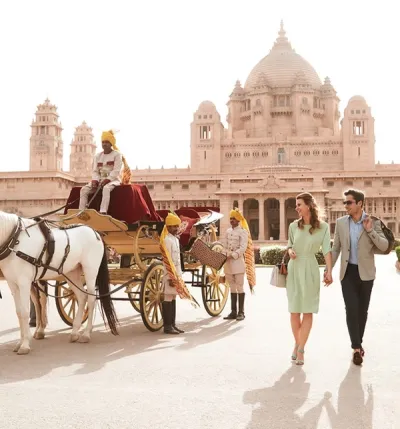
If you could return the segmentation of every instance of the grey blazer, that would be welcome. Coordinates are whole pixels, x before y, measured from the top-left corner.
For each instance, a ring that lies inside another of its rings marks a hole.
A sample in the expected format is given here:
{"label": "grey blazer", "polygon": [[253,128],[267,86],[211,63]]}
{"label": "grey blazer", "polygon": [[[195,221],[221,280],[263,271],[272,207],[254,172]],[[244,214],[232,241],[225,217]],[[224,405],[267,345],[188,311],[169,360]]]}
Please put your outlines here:
{"label": "grey blazer", "polygon": [[[358,240],[358,267],[361,280],[366,281],[375,279],[376,271],[374,256],[377,253],[383,252],[387,249],[388,241],[383,233],[379,222],[374,220],[372,232],[368,233],[363,229]],[[347,215],[337,219],[332,250],[333,267],[335,264],[341,252],[340,280],[344,278],[347,269],[350,252],[350,217]]]}

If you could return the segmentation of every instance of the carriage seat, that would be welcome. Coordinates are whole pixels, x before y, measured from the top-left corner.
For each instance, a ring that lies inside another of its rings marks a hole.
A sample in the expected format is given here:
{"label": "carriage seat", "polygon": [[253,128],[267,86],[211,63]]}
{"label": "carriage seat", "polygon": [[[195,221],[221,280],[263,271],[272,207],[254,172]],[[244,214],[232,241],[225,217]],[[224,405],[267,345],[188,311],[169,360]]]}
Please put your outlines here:
{"label": "carriage seat", "polygon": [[[108,215],[118,220],[131,224],[140,221],[149,221],[162,222],[161,218],[155,209],[147,187],[144,185],[135,184],[131,185],[122,185],[115,187],[111,194]],[[79,201],[81,186],[72,188],[67,203],[74,202],[64,210],[64,214],[67,214],[68,209],[79,209]],[[102,196],[101,190],[92,203],[89,208],[99,211]]]}

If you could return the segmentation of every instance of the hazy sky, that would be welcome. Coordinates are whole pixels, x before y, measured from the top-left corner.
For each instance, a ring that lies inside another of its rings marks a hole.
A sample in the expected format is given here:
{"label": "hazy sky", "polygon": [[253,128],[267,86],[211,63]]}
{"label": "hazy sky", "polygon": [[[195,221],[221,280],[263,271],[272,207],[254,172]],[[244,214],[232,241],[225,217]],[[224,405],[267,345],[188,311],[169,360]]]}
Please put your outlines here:
{"label": "hazy sky", "polygon": [[4,149],[0,161],[0,171],[28,170],[30,126],[37,106],[47,97],[57,106],[63,127],[64,155],[64,169],[68,170],[70,146],[75,127],[85,121],[93,128],[98,145],[102,129],[118,128],[117,143],[128,159],[130,167],[186,167],[190,160],[190,125],[193,115],[201,101],[208,99],[214,102],[224,122],[227,114],[226,103],[237,79],[244,83],[253,66],[269,52],[277,35],[281,18],[293,48],[312,64],[321,78],[329,76],[341,100],[340,109],[342,114],[350,97],[356,94],[364,96],[375,118],[376,144],[376,158],[382,162],[400,162],[399,115],[398,101],[400,97],[399,24],[393,1],[368,2],[355,0],[307,1],[165,0],[140,1],[102,0],[1,1],[0,51],[1,55],[0,88],[0,120]]}

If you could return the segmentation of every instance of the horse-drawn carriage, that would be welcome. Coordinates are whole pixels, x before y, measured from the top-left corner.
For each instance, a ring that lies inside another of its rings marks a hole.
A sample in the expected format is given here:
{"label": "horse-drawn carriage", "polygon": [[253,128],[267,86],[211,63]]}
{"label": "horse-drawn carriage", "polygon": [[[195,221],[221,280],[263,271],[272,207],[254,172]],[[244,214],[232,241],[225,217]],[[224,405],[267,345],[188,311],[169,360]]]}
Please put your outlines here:
{"label": "horse-drawn carriage", "polygon": [[[167,210],[156,211],[146,186],[142,185],[122,185],[112,191],[108,215],[102,215],[97,211],[100,204],[100,196],[95,197],[88,209],[80,211],[78,206],[80,187],[72,188],[64,214],[59,216],[60,224],[85,224],[101,234],[106,245],[115,250],[120,256],[120,264],[109,264],[110,282],[113,286],[111,290],[111,300],[129,301],[135,310],[140,313],[144,324],[149,331],[156,331],[163,327],[162,306],[163,295],[162,286],[163,268],[159,243],[159,237],[164,225],[164,219],[168,212]],[[214,252],[221,252],[222,246],[217,240],[217,223],[222,217],[217,208],[203,208],[182,208],[175,211],[182,221],[183,230],[180,235],[182,270],[187,285],[201,288],[201,297],[207,313],[212,316],[218,316],[224,308],[229,294],[228,286],[220,282],[221,270],[220,266],[200,260],[192,254],[192,245],[198,238]],[[53,281],[48,281],[49,285],[55,286],[56,306],[62,320],[71,327],[76,313],[77,303],[75,296],[65,279],[61,277]],[[116,296],[118,291],[123,291],[127,296]],[[85,309],[83,321],[87,319],[87,309]]]}

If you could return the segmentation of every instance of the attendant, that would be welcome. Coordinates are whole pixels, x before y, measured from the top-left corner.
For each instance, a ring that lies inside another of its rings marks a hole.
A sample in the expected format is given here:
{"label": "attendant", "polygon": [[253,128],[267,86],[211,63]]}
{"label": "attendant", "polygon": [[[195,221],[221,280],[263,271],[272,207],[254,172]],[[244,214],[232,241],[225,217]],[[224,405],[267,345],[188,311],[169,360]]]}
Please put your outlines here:
{"label": "attendant", "polygon": [[176,326],[176,299],[177,295],[184,299],[188,299],[196,306],[198,306],[188,290],[182,277],[180,250],[180,245],[178,237],[177,237],[181,223],[181,219],[173,213],[169,213],[165,220],[165,225],[160,238],[160,246],[164,271],[163,280],[162,278],[163,285],[164,299],[162,303],[164,326],[164,333],[176,335],[185,332]]}
{"label": "attendant", "polygon": [[[251,289],[255,286],[255,275],[254,252],[252,244],[251,237],[247,222],[242,214],[237,208],[230,212],[230,221],[231,227],[228,228],[222,241],[227,256],[227,260],[224,266],[225,277],[222,281],[227,281],[230,287],[231,305],[231,313],[223,319],[228,320],[234,320],[241,321],[245,319],[244,307],[245,299],[244,282],[245,274],[247,274],[247,279]],[[251,252],[251,257],[248,253]]]}
{"label": "attendant", "polygon": [[107,214],[109,206],[111,191],[117,186],[121,184],[130,184],[131,172],[124,157],[120,152],[116,145],[116,139],[113,131],[107,131],[102,133],[102,145],[103,151],[95,155],[93,163],[92,178],[91,182],[81,188],[80,197],[79,210],[84,210],[87,205],[89,196],[95,193],[100,185],[102,188],[102,197],[100,209],[100,214]]}
{"label": "attendant", "polygon": [[313,322],[313,314],[317,314],[319,310],[320,290],[320,273],[319,266],[315,254],[322,248],[327,270],[324,278],[326,286],[332,284],[332,260],[329,228],[328,224],[320,219],[319,209],[313,196],[309,193],[301,193],[296,198],[296,210],[300,218],[289,225],[288,253],[290,258],[288,265],[288,271],[286,288],[291,322],[291,326],[295,342],[295,346],[292,355],[292,359],[298,365],[304,365],[305,346],[309,337]]}

